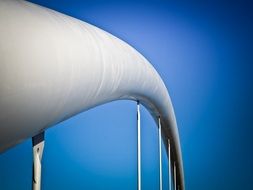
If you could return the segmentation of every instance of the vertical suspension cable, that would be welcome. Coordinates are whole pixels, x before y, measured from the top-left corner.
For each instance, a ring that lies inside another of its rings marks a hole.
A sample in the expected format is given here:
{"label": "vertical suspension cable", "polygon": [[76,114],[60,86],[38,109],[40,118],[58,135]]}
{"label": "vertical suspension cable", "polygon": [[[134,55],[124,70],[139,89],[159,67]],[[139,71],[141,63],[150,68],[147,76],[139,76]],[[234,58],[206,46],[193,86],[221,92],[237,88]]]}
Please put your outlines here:
{"label": "vertical suspension cable", "polygon": [[137,155],[138,159],[137,157],[138,161],[138,190],[141,190],[141,136],[140,121],[140,108],[139,101],[137,101],[137,139],[138,137],[137,142]]}
{"label": "vertical suspension cable", "polygon": [[177,186],[176,177],[176,163],[174,161],[174,190],[177,190]]}
{"label": "vertical suspension cable", "polygon": [[162,142],[161,138],[162,140],[161,129],[161,125],[160,116],[158,119],[158,124],[159,140],[159,180],[160,180],[159,182],[160,190],[162,190],[163,185],[162,180]]}
{"label": "vertical suspension cable", "polygon": [[171,185],[172,187],[171,180],[171,156],[170,143],[170,139],[168,139],[168,159],[169,173],[169,190],[171,190]]}
{"label": "vertical suspension cable", "polygon": [[33,150],[33,171],[32,188],[34,190],[40,190],[41,188],[41,162],[43,153],[44,145],[44,132],[41,133],[37,135],[32,138]]}

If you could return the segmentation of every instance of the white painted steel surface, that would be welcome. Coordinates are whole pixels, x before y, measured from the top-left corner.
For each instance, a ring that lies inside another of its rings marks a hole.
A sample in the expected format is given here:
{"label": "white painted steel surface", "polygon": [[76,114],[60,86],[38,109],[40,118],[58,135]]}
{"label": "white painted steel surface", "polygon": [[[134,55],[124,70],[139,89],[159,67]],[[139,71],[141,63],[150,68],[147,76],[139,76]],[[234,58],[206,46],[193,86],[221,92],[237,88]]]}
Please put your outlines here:
{"label": "white painted steel surface", "polygon": [[141,128],[140,123],[141,125],[140,121],[141,117],[140,119],[140,106],[138,101],[137,104],[137,165],[138,181],[138,188],[136,189],[141,190]]}
{"label": "white painted steel surface", "polygon": [[160,116],[158,119],[158,133],[159,149],[159,189],[162,190],[163,188],[163,181],[162,166],[162,134],[161,127]]}
{"label": "white painted steel surface", "polygon": [[32,179],[33,190],[40,190],[41,188],[41,172],[42,164],[41,164],[43,153],[44,145],[44,141],[43,141],[38,144],[34,146],[33,147],[33,181]]}
{"label": "white painted steel surface", "polygon": [[172,186],[172,179],[171,164],[171,155],[170,151],[171,153],[170,146],[170,141],[168,138],[168,170],[169,184],[169,190],[171,190]]}
{"label": "white painted steel surface", "polygon": [[110,34],[96,27],[84,22],[49,9],[24,1],[0,0],[0,114],[0,152],[12,147],[26,139],[31,137],[50,127],[79,113],[99,105],[116,100],[126,99],[138,101],[147,108],[157,122],[157,118],[161,116],[161,124],[165,143],[169,137],[171,141],[171,157],[177,164],[180,188],[184,189],[183,171],[179,137],[174,113],[169,95],[165,86],[159,75],[149,62],[133,48],[124,42]]}

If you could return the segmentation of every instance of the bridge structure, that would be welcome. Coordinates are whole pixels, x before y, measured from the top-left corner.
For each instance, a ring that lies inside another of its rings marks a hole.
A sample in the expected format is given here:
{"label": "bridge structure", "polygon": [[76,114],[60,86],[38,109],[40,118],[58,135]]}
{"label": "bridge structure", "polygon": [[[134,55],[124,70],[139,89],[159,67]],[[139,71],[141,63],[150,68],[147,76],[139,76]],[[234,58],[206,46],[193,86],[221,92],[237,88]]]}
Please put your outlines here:
{"label": "bridge structure", "polygon": [[0,94],[0,153],[32,137],[33,151],[33,190],[40,190],[41,186],[42,158],[45,140],[44,135],[47,129],[79,113],[108,102],[125,99],[137,102],[137,136],[138,190],[142,190],[141,181],[141,124],[140,103],[147,109],[157,124],[159,147],[159,174],[160,184],[159,189],[163,190],[162,151],[162,142],[165,146],[169,165],[169,190],[184,190],[184,180],[182,159],[179,136],[175,116],[170,98],[166,87],[158,73],[146,59],[131,46],[114,36],[90,24],[47,8],[24,1],[11,0],[0,0]]}

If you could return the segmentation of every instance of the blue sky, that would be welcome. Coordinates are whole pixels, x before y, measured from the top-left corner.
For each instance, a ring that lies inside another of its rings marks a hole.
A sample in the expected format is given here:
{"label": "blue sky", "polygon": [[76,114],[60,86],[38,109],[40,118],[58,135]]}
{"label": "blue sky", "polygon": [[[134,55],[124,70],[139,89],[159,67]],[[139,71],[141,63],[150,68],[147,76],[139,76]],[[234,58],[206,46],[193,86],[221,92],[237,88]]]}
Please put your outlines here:
{"label": "blue sky", "polygon": [[[173,103],[178,123],[184,163],[186,189],[193,190],[212,190],[237,189],[252,190],[253,153],[252,149],[253,137],[252,107],[253,87],[252,73],[253,67],[252,49],[253,19],[252,5],[248,2],[196,1],[178,3],[169,1],[103,1],[33,0],[31,1],[75,17],[95,25],[107,31],[129,43],[139,51],[150,61],[160,74],[169,90]],[[136,106],[134,102],[120,101],[104,105],[88,111],[49,129],[46,133],[46,142],[43,162],[42,189],[80,189],[101,190],[114,189],[129,190],[135,189],[137,184],[136,151]],[[27,141],[9,150],[0,156],[0,189],[27,189],[31,187],[32,156],[31,141]],[[143,190],[149,190],[158,189],[158,153],[157,130],[152,119],[144,108],[142,108],[143,178]],[[167,174],[165,171],[163,188],[167,188]],[[167,163],[164,155],[164,170],[166,171]]]}

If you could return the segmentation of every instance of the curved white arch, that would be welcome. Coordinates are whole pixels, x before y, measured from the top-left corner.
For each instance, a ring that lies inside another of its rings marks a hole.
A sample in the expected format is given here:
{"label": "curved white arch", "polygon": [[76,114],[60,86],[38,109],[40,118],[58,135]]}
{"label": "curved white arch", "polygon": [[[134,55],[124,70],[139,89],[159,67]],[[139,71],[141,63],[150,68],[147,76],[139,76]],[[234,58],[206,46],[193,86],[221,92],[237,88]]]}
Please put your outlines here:
{"label": "curved white arch", "polygon": [[156,120],[160,116],[165,143],[170,137],[172,160],[177,163],[177,176],[180,188],[184,190],[184,184],[181,151],[176,121],[171,102],[166,88],[162,80],[156,71],[147,60],[129,45],[108,33],[92,25],[43,7],[23,1],[0,0],[0,7],[0,108],[0,152],[5,150],[30,137],[78,113],[107,102],[123,99],[137,100],[147,108]]}

